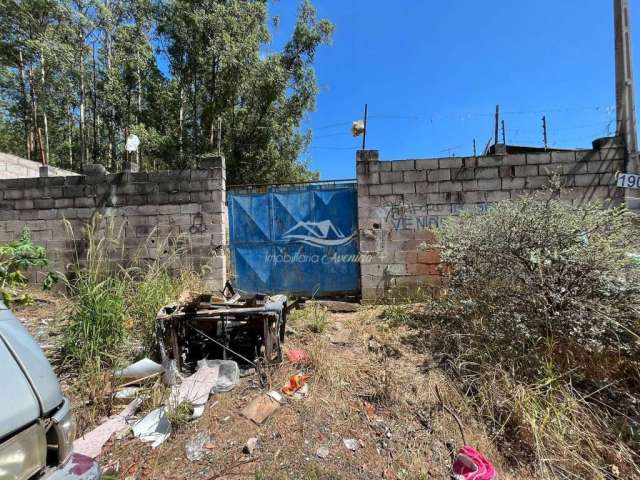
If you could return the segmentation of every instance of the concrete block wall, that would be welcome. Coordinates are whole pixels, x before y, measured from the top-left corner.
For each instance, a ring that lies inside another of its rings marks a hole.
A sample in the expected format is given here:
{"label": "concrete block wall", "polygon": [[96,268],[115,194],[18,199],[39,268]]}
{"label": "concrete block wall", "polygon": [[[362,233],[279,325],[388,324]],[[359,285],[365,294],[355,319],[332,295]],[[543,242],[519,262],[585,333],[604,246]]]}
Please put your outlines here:
{"label": "concrete block wall", "polygon": [[616,173],[624,170],[625,151],[617,142],[608,141],[591,150],[558,151],[461,158],[420,159],[388,161],[380,161],[378,151],[358,151],[357,156],[358,206],[359,233],[361,256],[367,260],[361,264],[362,299],[366,301],[378,299],[398,290],[414,290],[421,286],[436,287],[441,285],[439,252],[429,228],[440,224],[443,219],[466,210],[483,211],[496,202],[515,198],[524,193],[540,189],[549,184],[551,177],[557,175],[565,187],[561,198],[576,205],[593,200],[612,200],[620,203],[624,197],[624,190],[616,187]]}
{"label": "concrete block wall", "polygon": [[182,260],[204,272],[209,289],[222,289],[226,280],[226,210],[225,199],[226,179],[224,159],[219,158],[209,163],[208,168],[190,170],[108,174],[104,175],[9,179],[0,180],[0,244],[17,238],[25,226],[31,231],[33,240],[47,248],[51,263],[50,269],[65,271],[74,258],[76,250],[83,251],[82,241],[74,241],[64,221],[69,223],[77,240],[82,238],[81,230],[98,215],[111,220],[115,231],[122,231],[123,258],[114,259],[125,263],[133,258],[154,259],[169,255],[172,250],[167,244],[177,245],[183,253]]}
{"label": "concrete block wall", "polygon": [[[21,178],[40,177],[40,168],[42,164],[37,162],[32,161],[10,154],[4,153],[0,153],[0,179]],[[73,172],[49,166],[48,171],[49,176],[70,176],[77,174]]]}

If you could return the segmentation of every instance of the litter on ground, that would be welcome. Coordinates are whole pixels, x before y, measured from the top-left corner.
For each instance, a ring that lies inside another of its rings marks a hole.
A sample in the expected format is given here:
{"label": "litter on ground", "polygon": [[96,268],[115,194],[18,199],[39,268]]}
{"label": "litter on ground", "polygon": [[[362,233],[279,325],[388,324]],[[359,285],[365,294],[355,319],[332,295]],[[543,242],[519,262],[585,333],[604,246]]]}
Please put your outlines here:
{"label": "litter on ground", "polygon": [[263,423],[280,407],[280,403],[275,400],[268,394],[262,394],[251,401],[241,412],[241,415],[259,425]]}
{"label": "litter on ground", "polygon": [[168,419],[166,409],[165,407],[161,407],[152,411],[139,421],[132,427],[134,436],[140,438],[141,441],[152,444],[152,448],[156,448],[166,440],[170,436],[171,430],[171,425]]}
{"label": "litter on ground", "polygon": [[123,369],[114,372],[114,376],[118,378],[138,380],[144,379],[154,375],[160,374],[165,371],[163,366],[147,358],[145,358],[130,365]]}
{"label": "litter on ground", "polygon": [[128,426],[126,421],[135,414],[142,403],[142,399],[136,399],[129,404],[121,413],[113,416],[93,430],[74,441],[73,446],[75,452],[95,459],[101,453],[101,449],[113,434],[122,430]]}
{"label": "litter on ground", "polygon": [[482,454],[472,447],[466,446],[459,450],[453,464],[453,477],[457,480],[493,480],[495,477],[495,470],[491,462]]}
{"label": "litter on ground", "polygon": [[292,396],[304,386],[307,384],[310,377],[309,375],[297,374],[290,377],[289,381],[286,385],[282,387],[281,392],[287,395]]}

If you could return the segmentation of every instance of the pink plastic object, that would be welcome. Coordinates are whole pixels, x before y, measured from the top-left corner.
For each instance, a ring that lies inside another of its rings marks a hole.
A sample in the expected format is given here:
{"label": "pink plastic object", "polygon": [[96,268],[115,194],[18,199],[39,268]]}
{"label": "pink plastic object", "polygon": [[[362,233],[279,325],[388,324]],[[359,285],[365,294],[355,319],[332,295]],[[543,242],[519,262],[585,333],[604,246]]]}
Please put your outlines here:
{"label": "pink plastic object", "polygon": [[489,460],[472,447],[466,446],[459,450],[453,465],[453,472],[455,480],[491,480],[495,479],[495,469]]}
{"label": "pink plastic object", "polygon": [[304,363],[309,360],[308,354],[305,350],[297,348],[293,348],[286,351],[286,355],[289,361],[294,364]]}

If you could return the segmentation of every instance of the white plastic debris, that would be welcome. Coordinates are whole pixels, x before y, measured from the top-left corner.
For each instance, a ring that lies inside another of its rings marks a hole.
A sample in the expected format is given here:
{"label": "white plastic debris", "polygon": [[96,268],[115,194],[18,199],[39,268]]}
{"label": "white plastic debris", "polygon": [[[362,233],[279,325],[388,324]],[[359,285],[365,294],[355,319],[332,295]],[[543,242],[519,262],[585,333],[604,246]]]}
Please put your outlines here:
{"label": "white plastic debris", "polygon": [[129,379],[142,379],[152,375],[161,373],[165,370],[161,365],[147,358],[145,358],[134,363],[123,369],[114,372],[114,377]]}
{"label": "white plastic debris", "polygon": [[228,392],[237,386],[240,381],[240,371],[237,362],[229,360],[205,360],[198,362],[199,366],[204,363],[210,368],[218,367],[218,376],[217,381],[213,388],[214,392]]}
{"label": "white plastic debris", "polygon": [[322,446],[317,449],[316,454],[317,457],[322,459],[326,459],[329,455],[330,452],[328,447],[324,446]]}
{"label": "white plastic debris", "polygon": [[204,455],[206,446],[211,440],[210,436],[205,432],[198,432],[186,443],[185,448],[185,453],[188,460],[193,461],[197,461],[202,459]]}
{"label": "white plastic debris", "polygon": [[160,407],[147,415],[135,424],[132,428],[135,437],[139,437],[141,441],[151,443],[154,449],[164,442],[170,435],[171,431],[171,425],[167,417],[166,411],[165,407]]}
{"label": "white plastic debris", "polygon": [[172,389],[168,404],[168,408],[173,409],[177,408],[180,404],[186,401],[193,405],[194,411],[192,418],[199,418],[204,412],[204,408],[214,387],[218,381],[219,375],[219,365],[211,367],[206,363],[200,363],[196,373],[184,379],[179,387],[175,386]]}
{"label": "white plastic debris", "polygon": [[357,451],[360,447],[361,445],[359,440],[355,439],[343,439],[344,446],[348,449],[352,451]]}

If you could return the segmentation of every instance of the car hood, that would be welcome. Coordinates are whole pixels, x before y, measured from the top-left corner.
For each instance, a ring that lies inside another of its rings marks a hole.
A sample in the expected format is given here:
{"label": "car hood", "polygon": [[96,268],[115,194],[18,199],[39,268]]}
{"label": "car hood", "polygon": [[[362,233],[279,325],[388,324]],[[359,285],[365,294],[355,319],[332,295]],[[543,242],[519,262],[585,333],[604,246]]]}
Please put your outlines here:
{"label": "car hood", "polygon": [[64,401],[58,380],[50,364],[39,346],[28,332],[9,310],[0,301],[0,378],[4,379],[11,388],[4,388],[0,396],[0,437],[9,433],[11,428],[20,428],[33,419],[35,405],[36,418],[47,415],[59,406]]}

